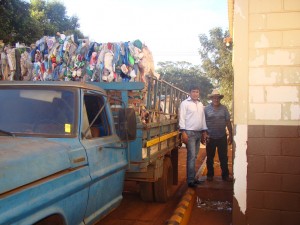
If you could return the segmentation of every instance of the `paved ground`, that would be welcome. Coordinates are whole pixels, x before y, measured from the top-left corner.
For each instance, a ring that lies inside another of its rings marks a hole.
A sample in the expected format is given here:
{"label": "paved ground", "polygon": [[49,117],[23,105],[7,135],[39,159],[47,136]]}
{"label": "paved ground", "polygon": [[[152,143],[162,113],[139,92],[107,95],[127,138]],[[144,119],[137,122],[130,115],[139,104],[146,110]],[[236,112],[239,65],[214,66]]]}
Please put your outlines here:
{"label": "paved ground", "polygon": [[[166,223],[171,217],[182,197],[188,189],[186,182],[186,148],[182,147],[179,151],[179,184],[173,187],[173,196],[168,203],[155,203],[143,202],[140,198],[138,192],[139,189],[135,182],[125,182],[125,190],[123,194],[124,198],[117,209],[97,224],[102,225],[165,225]],[[195,198],[188,225],[231,225],[231,219],[232,187],[232,183],[224,182],[221,180],[220,171],[217,155],[215,161],[215,173],[216,175],[214,181],[210,182],[205,181],[204,183],[196,188],[194,188],[196,197]],[[200,150],[197,162],[197,168],[203,168],[203,170],[199,171],[200,179],[205,180],[205,176],[206,172],[205,167],[201,167],[206,155],[204,146],[202,146]],[[232,175],[231,150],[229,153],[230,165],[229,169]]]}
{"label": "paved ground", "polygon": [[123,199],[120,206],[110,214],[106,217],[97,223],[95,225],[165,225],[168,220],[171,216],[176,208],[177,205],[181,198],[187,190],[187,186],[185,184],[185,179],[186,175],[185,168],[185,159],[181,160],[186,154],[186,148],[179,149],[179,177],[178,185],[173,186],[172,192],[173,194],[171,199],[167,203],[145,202],[140,199],[139,192],[139,186],[134,182],[126,181],[123,194]]}
{"label": "paved ground", "polygon": [[[206,169],[201,173],[200,180],[204,180],[204,183],[196,188],[195,187],[196,195],[188,225],[228,225],[232,224],[232,206],[233,186],[233,182],[224,182],[221,178],[221,172],[218,157],[216,154],[214,168],[215,166],[215,175],[214,180],[210,182],[206,181]],[[229,163],[229,171],[232,176],[232,150],[230,149],[228,153]],[[205,149],[201,148],[200,152],[200,156],[204,154]]]}

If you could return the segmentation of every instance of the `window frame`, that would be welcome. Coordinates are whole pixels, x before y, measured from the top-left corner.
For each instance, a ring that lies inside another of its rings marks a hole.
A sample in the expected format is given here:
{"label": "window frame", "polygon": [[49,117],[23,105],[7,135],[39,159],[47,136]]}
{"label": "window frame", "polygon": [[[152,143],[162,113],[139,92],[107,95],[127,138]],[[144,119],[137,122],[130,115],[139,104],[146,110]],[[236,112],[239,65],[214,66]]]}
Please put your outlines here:
{"label": "window frame", "polygon": [[[82,126],[83,128],[82,133],[82,137],[86,139],[92,139],[108,137],[113,135],[114,133],[114,129],[112,125],[112,120],[110,112],[109,114],[108,101],[107,97],[105,94],[94,91],[88,90],[83,90],[83,95],[82,99],[83,103],[83,122]],[[87,106],[87,103],[92,104],[87,102],[85,98],[87,96],[91,96],[91,99],[95,98],[99,99],[98,104],[100,101],[99,107],[94,112],[90,111],[91,104]],[[107,133],[103,134],[103,133],[98,136],[93,136],[92,132],[91,130],[96,126],[94,126],[97,121],[97,120],[100,116],[100,122],[104,120],[104,123],[96,123],[99,127],[99,133],[101,133],[100,129],[100,125],[104,126],[105,132]],[[90,114],[93,113],[93,115]]]}

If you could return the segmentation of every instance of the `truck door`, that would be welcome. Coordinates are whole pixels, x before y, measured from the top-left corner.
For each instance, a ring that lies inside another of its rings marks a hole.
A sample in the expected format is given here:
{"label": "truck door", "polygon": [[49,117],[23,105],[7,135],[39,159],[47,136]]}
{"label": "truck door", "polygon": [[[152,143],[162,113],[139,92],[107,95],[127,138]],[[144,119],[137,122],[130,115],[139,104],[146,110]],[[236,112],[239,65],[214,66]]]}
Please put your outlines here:
{"label": "truck door", "polygon": [[125,171],[127,164],[126,154],[125,150],[121,145],[115,131],[112,115],[109,106],[106,102],[106,97],[100,93],[84,91],[82,95],[83,106],[82,109],[82,133],[83,133],[81,141],[86,150],[87,154],[90,173],[92,180],[90,187],[88,203],[85,216],[85,224],[94,224],[97,220],[105,215],[119,204],[122,198],[122,193],[124,181]]}

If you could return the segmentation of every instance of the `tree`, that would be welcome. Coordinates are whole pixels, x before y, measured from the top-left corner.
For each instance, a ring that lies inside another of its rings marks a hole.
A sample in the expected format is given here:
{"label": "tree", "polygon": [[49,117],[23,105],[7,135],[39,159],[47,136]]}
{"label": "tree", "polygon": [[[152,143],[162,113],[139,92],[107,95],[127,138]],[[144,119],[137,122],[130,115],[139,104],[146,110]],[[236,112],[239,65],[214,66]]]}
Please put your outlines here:
{"label": "tree", "polygon": [[232,44],[227,45],[223,42],[225,38],[229,37],[229,31],[222,32],[224,31],[221,28],[217,27],[210,30],[209,33],[209,37],[205,34],[200,34],[199,38],[201,45],[199,52],[202,60],[202,64],[201,67],[206,77],[207,77],[213,81],[214,88],[218,88],[223,95],[224,93],[224,98],[222,101],[228,108],[232,112],[233,86],[233,80],[232,53]]}
{"label": "tree", "polygon": [[199,66],[195,66],[188,62],[183,61],[177,62],[165,61],[167,62],[158,62],[158,66],[160,67],[157,71],[161,76],[161,78],[175,86],[189,93],[189,88],[191,84],[197,84],[201,91],[201,100],[205,106],[207,103],[207,96],[212,90],[213,86],[208,78],[204,76]]}
{"label": "tree", "polygon": [[42,34],[38,21],[31,17],[29,12],[30,4],[26,2],[18,0],[0,0],[0,22],[1,26],[0,33],[0,39],[4,41],[4,43],[10,43],[12,44],[16,42],[22,42],[27,43],[31,41],[34,34],[40,35]]}
{"label": "tree", "polygon": [[[52,1],[51,3],[50,1],[46,8],[46,13],[47,17],[56,28],[57,30],[55,31],[65,32],[69,30],[69,31],[73,32],[77,29],[79,28],[78,18],[75,16],[70,17],[66,16],[66,7],[60,3],[55,1]],[[61,17],[61,15],[64,15],[64,17]]]}
{"label": "tree", "polygon": [[49,1],[51,2],[46,3],[45,0],[31,0],[31,9],[30,7],[31,15],[32,17],[39,21],[42,27],[45,36],[46,35],[53,35],[57,32],[66,33],[64,32],[69,31],[69,33],[73,33],[78,29],[80,25],[79,24],[78,19],[76,16],[68,17],[66,14],[66,7],[61,3],[55,0]]}
{"label": "tree", "polygon": [[55,35],[57,31],[62,33],[75,34],[78,38],[83,38],[83,34],[80,32],[78,19],[76,16],[68,17],[66,14],[66,8],[63,4],[56,0],[44,1],[46,0],[33,0],[29,3],[23,0],[0,0],[0,22],[1,26],[0,33],[0,39],[6,44],[10,44],[14,45],[17,41],[28,45],[35,42],[43,36],[51,35]]}

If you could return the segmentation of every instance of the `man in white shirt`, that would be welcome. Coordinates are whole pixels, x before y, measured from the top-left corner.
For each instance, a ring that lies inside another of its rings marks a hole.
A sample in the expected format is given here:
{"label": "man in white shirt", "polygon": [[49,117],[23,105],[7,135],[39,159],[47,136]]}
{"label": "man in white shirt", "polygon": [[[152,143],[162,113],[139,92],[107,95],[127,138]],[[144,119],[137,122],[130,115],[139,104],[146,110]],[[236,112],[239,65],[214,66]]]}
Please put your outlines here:
{"label": "man in white shirt", "polygon": [[194,85],[191,85],[190,90],[190,96],[180,104],[180,113],[179,126],[182,133],[182,141],[186,144],[187,148],[187,182],[189,187],[196,187],[200,182],[195,179],[196,170],[195,172],[195,162],[200,149],[201,136],[204,135],[203,139],[206,139],[207,131],[206,133],[207,128],[206,124],[203,104],[199,100],[200,92],[200,88]]}

